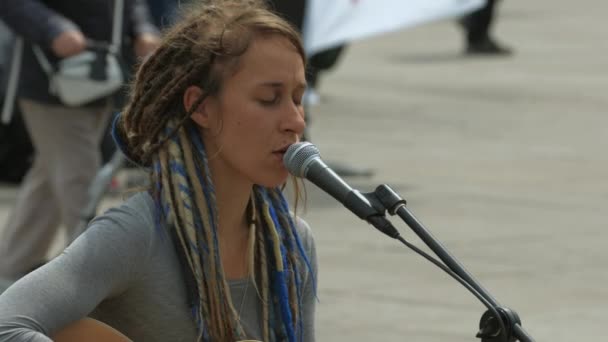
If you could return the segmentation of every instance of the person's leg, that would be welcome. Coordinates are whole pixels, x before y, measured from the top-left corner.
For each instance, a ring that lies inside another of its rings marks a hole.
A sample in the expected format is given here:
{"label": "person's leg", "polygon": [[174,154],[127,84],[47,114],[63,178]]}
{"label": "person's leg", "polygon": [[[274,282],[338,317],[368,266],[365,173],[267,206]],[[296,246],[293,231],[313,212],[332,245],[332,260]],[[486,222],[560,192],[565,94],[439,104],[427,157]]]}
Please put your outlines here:
{"label": "person's leg", "polygon": [[510,54],[511,50],[497,43],[493,38],[490,32],[495,18],[495,9],[497,0],[488,0],[485,6],[467,16],[463,21],[466,32],[466,52],[473,54],[477,53],[488,54]]}
{"label": "person's leg", "polygon": [[75,229],[79,220],[82,208],[87,202],[87,190],[100,165],[99,141],[103,125],[108,121],[109,109],[71,108],[41,104],[30,101],[21,101],[24,117],[36,151],[35,161],[23,184],[14,209],[0,239],[0,276],[12,278],[19,277],[44,261],[45,256],[61,222],[67,227],[69,243],[76,237]]}
{"label": "person's leg", "polygon": [[44,262],[46,254],[60,221],[59,209],[53,199],[47,172],[43,162],[36,158],[31,168],[25,176],[16,199],[15,207],[11,213],[5,226],[0,235],[0,278],[16,279],[26,274],[30,270]]}
{"label": "person's leg", "polygon": [[486,5],[470,14],[465,21],[467,41],[468,44],[479,44],[489,39],[489,32],[494,14],[494,10],[495,0],[487,0]]}
{"label": "person's leg", "polygon": [[60,223],[59,207],[54,199],[49,177],[49,166],[52,161],[54,145],[50,140],[48,130],[52,130],[54,126],[46,127],[44,123],[39,122],[38,116],[48,114],[39,112],[31,106],[29,101],[20,101],[23,118],[35,149],[34,161],[23,180],[17,196],[14,209],[10,213],[7,223],[0,233],[0,277],[15,279],[23,275],[36,266],[43,262],[49,246]]}
{"label": "person's leg", "polygon": [[309,58],[306,73],[306,78],[308,87],[303,100],[306,106],[314,106],[320,103],[321,98],[317,90],[319,85],[320,76],[322,72],[332,69],[338,62],[347,44],[342,44],[317,53]]}
{"label": "person's leg", "polygon": [[61,220],[66,229],[68,243],[72,242],[81,232],[77,230],[82,215],[82,211],[89,201],[88,191],[94,178],[101,166],[101,155],[100,146],[111,112],[111,105],[106,107],[93,109],[87,108],[70,108],[61,114],[64,124],[59,144],[64,146],[57,158],[57,162],[53,163],[52,178],[53,191],[59,205]]}
{"label": "person's leg", "polygon": [[287,1],[283,0],[270,0],[270,8],[275,12],[285,19],[301,32],[303,28],[305,17],[306,0],[291,0]]}

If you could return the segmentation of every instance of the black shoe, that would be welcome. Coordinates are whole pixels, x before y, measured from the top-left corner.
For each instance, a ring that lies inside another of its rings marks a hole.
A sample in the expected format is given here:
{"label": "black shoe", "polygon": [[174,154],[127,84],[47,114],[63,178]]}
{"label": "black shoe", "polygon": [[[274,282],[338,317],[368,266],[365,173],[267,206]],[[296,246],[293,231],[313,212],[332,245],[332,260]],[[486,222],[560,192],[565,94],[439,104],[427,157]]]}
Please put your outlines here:
{"label": "black shoe", "polygon": [[466,54],[473,55],[487,55],[506,56],[510,55],[514,52],[509,48],[502,46],[493,40],[491,39],[487,39],[479,42],[472,42],[468,44],[466,50]]}

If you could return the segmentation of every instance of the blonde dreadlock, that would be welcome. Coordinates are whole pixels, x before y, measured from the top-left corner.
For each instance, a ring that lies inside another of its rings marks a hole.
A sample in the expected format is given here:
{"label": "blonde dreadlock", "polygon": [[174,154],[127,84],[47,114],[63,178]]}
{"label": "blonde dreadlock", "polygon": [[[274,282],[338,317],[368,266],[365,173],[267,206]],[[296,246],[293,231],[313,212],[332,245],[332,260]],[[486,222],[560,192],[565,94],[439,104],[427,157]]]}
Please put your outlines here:
{"label": "blonde dreadlock", "polygon": [[[221,81],[232,70],[255,36],[262,34],[278,34],[288,39],[297,49],[305,62],[304,52],[297,32],[287,23],[266,9],[262,1],[248,0],[217,0],[205,2],[196,8],[189,8],[185,19],[167,32],[159,49],[139,68],[132,86],[130,101],[115,124],[115,138],[129,157],[137,163],[150,167],[151,191],[157,205],[158,223],[164,220],[168,224],[184,269],[189,304],[202,341],[232,341],[242,338],[244,334],[232,302],[220,259],[217,232],[217,212],[214,189],[200,132],[189,117],[207,96],[216,96],[221,90]],[[255,240],[251,254],[255,260],[253,274],[262,299],[263,341],[297,341],[302,339],[302,267],[310,267],[281,190],[254,186],[249,208],[256,228],[251,233]],[[182,101],[183,92],[191,85],[201,86],[205,94],[189,108],[183,108]]]}

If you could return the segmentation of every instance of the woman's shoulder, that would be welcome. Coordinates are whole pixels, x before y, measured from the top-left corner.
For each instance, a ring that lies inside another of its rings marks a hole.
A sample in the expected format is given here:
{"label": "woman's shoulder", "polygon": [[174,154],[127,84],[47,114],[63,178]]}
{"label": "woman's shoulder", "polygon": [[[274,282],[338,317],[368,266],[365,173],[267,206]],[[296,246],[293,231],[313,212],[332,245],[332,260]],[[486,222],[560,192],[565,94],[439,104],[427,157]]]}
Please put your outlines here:
{"label": "woman's shoulder", "polygon": [[138,192],[131,195],[122,202],[110,208],[100,215],[95,218],[92,222],[93,223],[97,221],[106,219],[124,221],[139,221],[142,223],[153,223],[155,220],[155,207],[153,199],[148,192],[142,191],[143,192]]}
{"label": "woman's shoulder", "polygon": [[156,223],[155,206],[152,197],[146,192],[139,192],[130,196],[121,203],[110,208],[100,215],[91,221],[87,230],[97,231],[99,233],[108,233],[125,236],[132,236],[137,239],[149,237],[143,240],[149,240],[151,235],[155,234],[157,224]]}

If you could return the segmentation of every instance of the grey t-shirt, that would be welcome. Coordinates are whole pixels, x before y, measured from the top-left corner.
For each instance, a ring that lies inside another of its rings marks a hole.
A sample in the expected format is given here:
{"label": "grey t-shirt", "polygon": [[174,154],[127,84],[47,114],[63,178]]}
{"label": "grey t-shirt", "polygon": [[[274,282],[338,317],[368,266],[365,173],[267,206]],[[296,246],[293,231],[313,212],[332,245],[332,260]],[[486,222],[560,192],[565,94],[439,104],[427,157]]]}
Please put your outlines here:
{"label": "grey t-shirt", "polygon": [[[147,193],[138,193],[129,199],[121,206],[110,210],[93,221],[87,230],[59,256],[44,266],[21,279],[0,296],[0,341],[51,341],[49,336],[67,324],[86,316],[98,319],[117,329],[135,341],[196,341],[197,332],[188,308],[182,271],[171,238],[164,229],[156,229],[154,221],[154,202]],[[247,338],[261,340],[261,301],[254,286],[249,279],[229,281],[231,294],[236,310],[241,310],[241,322],[247,334]],[[304,341],[314,341],[314,318],[315,298],[313,281],[316,277],[316,256],[314,243],[309,228],[304,221],[298,220],[297,229],[313,269],[314,277],[305,269],[302,275],[304,281],[303,302]]]}

